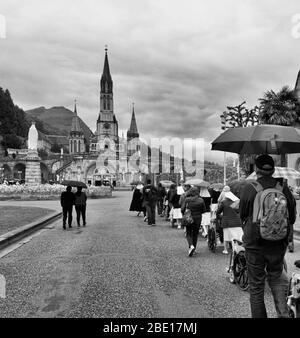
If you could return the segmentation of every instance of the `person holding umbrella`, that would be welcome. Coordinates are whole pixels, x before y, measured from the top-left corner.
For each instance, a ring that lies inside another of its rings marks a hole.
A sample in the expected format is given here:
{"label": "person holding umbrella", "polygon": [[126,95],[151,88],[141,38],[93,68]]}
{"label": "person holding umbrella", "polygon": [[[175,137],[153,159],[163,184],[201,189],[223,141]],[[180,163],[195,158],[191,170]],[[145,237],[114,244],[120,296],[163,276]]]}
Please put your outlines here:
{"label": "person holding umbrella", "polygon": [[[286,299],[289,281],[284,268],[284,258],[288,244],[288,238],[291,224],[294,224],[296,217],[296,212],[294,198],[287,186],[282,186],[276,179],[272,177],[275,169],[273,157],[266,155],[259,155],[255,161],[255,169],[257,176],[257,181],[249,183],[243,188],[240,201],[240,215],[243,225],[244,234],[243,237],[249,282],[251,313],[253,318],[267,318],[267,314],[264,299],[265,279],[267,278],[274,300],[276,311],[278,317],[289,317]],[[263,216],[259,211],[264,211]]]}
{"label": "person holding umbrella", "polygon": [[62,192],[61,197],[61,204],[63,211],[63,229],[66,230],[66,222],[68,218],[68,224],[69,228],[72,228],[72,218],[73,206],[75,202],[75,197],[73,191],[72,193],[72,188],[69,184],[66,189],[66,191]]}
{"label": "person holding umbrella", "polygon": [[82,187],[80,186],[77,187],[77,191],[75,194],[75,208],[77,216],[77,226],[80,227],[80,221],[82,215],[83,226],[85,227],[86,225],[86,207],[87,195],[82,191]]}

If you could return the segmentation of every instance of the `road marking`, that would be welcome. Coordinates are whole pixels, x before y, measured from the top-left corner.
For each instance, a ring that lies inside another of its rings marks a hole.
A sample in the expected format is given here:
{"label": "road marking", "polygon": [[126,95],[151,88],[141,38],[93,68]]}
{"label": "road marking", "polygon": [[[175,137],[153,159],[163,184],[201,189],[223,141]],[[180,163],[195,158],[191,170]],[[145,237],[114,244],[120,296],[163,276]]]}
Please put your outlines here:
{"label": "road marking", "polygon": [[0,274],[0,298],[5,299],[6,297],[6,280],[4,276]]}

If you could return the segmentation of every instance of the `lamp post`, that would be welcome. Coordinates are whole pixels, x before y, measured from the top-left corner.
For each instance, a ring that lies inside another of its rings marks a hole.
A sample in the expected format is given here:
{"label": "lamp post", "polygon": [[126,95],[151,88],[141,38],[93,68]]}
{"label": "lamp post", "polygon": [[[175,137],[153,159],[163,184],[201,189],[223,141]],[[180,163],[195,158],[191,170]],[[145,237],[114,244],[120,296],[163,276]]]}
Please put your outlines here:
{"label": "lamp post", "polygon": [[[223,129],[221,130],[226,130],[227,128],[226,124],[227,120],[227,114],[226,112],[222,112],[224,113],[220,116],[221,118],[221,124],[224,126],[220,127]],[[223,182],[225,186],[226,184],[226,152],[224,152],[224,180]]]}

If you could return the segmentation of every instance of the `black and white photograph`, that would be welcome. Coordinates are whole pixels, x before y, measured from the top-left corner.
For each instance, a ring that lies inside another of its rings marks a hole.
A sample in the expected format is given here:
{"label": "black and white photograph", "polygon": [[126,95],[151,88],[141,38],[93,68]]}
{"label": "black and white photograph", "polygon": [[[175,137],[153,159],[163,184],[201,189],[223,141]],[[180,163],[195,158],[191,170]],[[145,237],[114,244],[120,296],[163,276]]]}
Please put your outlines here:
{"label": "black and white photograph", "polygon": [[[62,319],[61,324],[71,327],[87,319],[95,319],[99,335],[200,335],[205,319],[286,318],[300,318],[300,2],[295,0],[189,0],[185,1],[173,0],[0,0],[0,324],[8,319]],[[228,331],[230,323],[222,322],[220,330]]]}

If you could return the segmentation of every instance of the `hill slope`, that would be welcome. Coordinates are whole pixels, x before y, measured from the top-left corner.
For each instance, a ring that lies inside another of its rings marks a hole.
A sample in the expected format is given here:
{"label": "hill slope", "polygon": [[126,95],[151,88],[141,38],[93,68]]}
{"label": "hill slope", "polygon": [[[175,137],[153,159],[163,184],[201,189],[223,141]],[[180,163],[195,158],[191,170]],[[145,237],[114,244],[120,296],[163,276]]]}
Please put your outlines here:
{"label": "hill slope", "polygon": [[[30,110],[26,111],[26,117],[29,121],[37,119],[43,123],[45,129],[49,135],[63,135],[68,136],[69,134],[72,122],[72,118],[74,114],[72,111],[64,107],[53,107],[47,110],[44,106]],[[81,127],[84,133],[86,139],[88,140],[92,134],[92,132],[86,124],[79,118],[80,120]]]}

